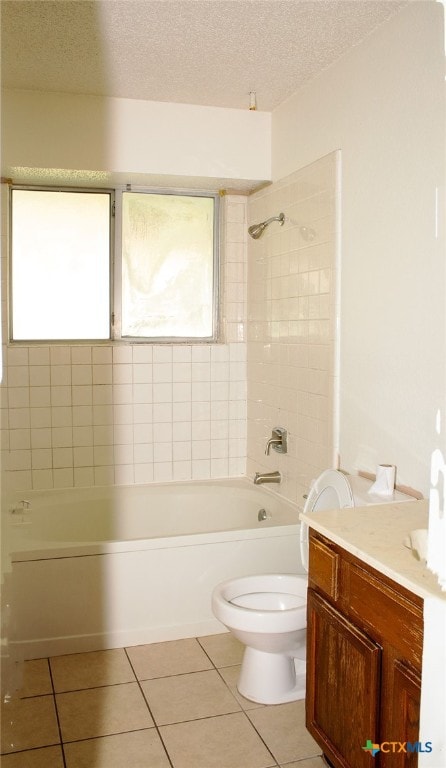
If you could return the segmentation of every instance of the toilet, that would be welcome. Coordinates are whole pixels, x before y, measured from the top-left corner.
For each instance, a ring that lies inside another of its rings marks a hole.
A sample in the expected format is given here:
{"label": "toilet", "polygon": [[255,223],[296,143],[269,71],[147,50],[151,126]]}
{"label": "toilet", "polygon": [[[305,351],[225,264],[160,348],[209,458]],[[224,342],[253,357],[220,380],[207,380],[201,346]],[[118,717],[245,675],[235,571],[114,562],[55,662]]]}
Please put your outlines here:
{"label": "toilet", "polygon": [[[239,692],[246,698],[261,704],[277,704],[303,699],[305,695],[306,665],[306,615],[307,579],[306,575],[284,574],[263,574],[230,579],[216,586],[212,594],[212,609],[215,616],[246,646],[237,687]],[[346,475],[337,470],[326,470],[313,483],[304,507],[304,513],[369,505],[391,501],[408,501],[411,497],[395,491],[391,499],[368,493],[372,483],[363,477]],[[301,522],[300,545],[303,568],[308,572],[308,526]]]}

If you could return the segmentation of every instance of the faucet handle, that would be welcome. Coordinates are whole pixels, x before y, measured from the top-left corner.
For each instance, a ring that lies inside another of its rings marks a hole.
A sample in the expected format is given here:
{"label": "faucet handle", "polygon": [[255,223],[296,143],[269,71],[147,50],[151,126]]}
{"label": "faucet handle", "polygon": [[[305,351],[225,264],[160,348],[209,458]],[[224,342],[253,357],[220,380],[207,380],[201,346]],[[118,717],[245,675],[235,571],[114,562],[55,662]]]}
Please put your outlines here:
{"label": "faucet handle", "polygon": [[287,453],[287,429],[280,427],[273,428],[271,438],[267,442],[266,450],[265,451],[268,455],[271,446],[276,452],[284,454]]}

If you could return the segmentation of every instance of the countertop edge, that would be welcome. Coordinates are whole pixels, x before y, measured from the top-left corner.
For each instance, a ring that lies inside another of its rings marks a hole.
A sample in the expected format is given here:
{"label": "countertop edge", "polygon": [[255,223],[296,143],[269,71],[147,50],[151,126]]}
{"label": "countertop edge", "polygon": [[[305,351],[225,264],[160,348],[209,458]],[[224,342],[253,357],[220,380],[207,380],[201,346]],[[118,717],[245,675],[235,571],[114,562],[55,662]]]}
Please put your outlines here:
{"label": "countertop edge", "polygon": [[[310,527],[371,567],[423,599],[434,596],[439,597],[446,601],[446,592],[442,591],[435,576],[403,543],[405,537],[412,529],[427,527],[428,519],[428,502],[424,500],[407,503],[387,504],[349,509],[300,513],[299,518]],[[387,541],[383,547],[381,540]]]}

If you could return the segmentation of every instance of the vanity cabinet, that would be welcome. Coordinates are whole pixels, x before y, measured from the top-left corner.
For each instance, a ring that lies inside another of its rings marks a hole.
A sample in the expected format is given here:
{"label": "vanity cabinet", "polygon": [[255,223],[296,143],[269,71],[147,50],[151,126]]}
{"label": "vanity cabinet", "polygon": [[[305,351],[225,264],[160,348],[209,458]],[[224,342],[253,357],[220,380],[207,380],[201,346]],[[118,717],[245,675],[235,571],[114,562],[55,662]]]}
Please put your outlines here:
{"label": "vanity cabinet", "polygon": [[[417,752],[403,751],[402,744],[418,742],[423,631],[422,600],[311,529],[310,534],[308,608],[306,726],[334,768],[400,768],[416,768]],[[388,743],[371,759],[371,753],[362,749],[369,741],[375,744]]]}

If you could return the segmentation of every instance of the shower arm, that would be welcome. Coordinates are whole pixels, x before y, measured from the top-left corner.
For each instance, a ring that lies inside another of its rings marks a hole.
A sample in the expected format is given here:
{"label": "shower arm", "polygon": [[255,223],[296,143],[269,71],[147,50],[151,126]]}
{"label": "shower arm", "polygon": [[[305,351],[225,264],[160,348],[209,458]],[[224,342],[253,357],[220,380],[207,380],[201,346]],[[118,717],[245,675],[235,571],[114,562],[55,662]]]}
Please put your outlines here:
{"label": "shower arm", "polygon": [[276,221],[283,225],[284,221],[284,217],[285,218],[283,213],[279,214],[281,215],[271,217],[264,222],[263,221],[263,226],[266,227],[271,223]]}

